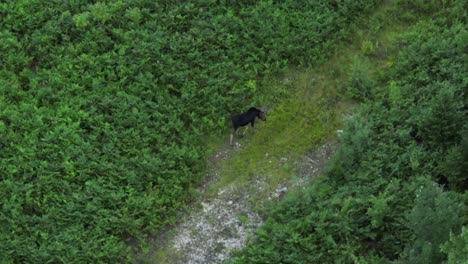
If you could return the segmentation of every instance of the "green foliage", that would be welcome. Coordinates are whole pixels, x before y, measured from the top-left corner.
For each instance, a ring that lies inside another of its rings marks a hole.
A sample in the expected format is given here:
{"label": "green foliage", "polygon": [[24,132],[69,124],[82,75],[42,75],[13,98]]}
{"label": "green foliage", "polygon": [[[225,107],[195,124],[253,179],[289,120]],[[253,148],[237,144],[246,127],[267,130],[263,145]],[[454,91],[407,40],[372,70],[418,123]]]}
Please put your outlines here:
{"label": "green foliage", "polygon": [[346,37],[350,24],[375,7],[377,1],[349,1],[341,2],[317,1],[261,1],[255,3],[205,0],[180,2],[168,1],[41,1],[3,1],[0,5],[0,58],[3,64],[0,70],[0,189],[1,213],[0,254],[6,262],[36,263],[57,262],[119,263],[132,258],[126,242],[132,240],[144,241],[148,233],[158,232],[164,225],[174,223],[177,214],[191,198],[192,186],[201,180],[205,163],[204,135],[224,132],[228,113],[237,112],[254,103],[278,103],[288,92],[283,87],[269,94],[258,89],[255,80],[259,77],[282,72],[290,64],[307,66],[322,61],[336,49],[336,42]]}
{"label": "green foliage", "polygon": [[423,185],[416,193],[416,197],[413,208],[408,215],[408,225],[415,237],[413,244],[406,249],[407,260],[403,263],[441,263],[446,259],[446,255],[440,251],[440,246],[448,240],[450,233],[459,234],[463,223],[464,206],[463,201],[452,192],[445,192],[438,186],[430,182]]}
{"label": "green foliage", "polygon": [[365,55],[372,55],[374,53],[375,49],[374,44],[369,40],[364,40],[361,44],[361,52]]}
{"label": "green foliage", "polygon": [[373,82],[370,78],[369,68],[369,64],[364,60],[360,59],[356,57],[353,61],[352,66],[351,64],[350,74],[346,83],[346,89],[347,95],[354,99],[365,100],[370,99],[371,93],[373,86]]}
{"label": "green foliage", "polygon": [[459,235],[455,235],[452,233],[450,233],[450,240],[445,243],[442,247],[442,251],[448,255],[448,264],[465,263],[468,259],[468,230],[465,225]]}
{"label": "green foliage", "polygon": [[388,87],[388,99],[393,108],[394,107],[398,106],[398,102],[402,99],[401,96],[401,88],[397,85],[395,81],[390,81]]}
{"label": "green foliage", "polygon": [[460,134],[461,134],[462,138],[461,144],[456,146],[451,146],[447,151],[445,156],[440,160],[436,169],[439,175],[444,175],[447,179],[450,188],[454,190],[460,191],[466,190],[468,184],[465,175],[468,175],[468,125],[465,123],[464,127]]}

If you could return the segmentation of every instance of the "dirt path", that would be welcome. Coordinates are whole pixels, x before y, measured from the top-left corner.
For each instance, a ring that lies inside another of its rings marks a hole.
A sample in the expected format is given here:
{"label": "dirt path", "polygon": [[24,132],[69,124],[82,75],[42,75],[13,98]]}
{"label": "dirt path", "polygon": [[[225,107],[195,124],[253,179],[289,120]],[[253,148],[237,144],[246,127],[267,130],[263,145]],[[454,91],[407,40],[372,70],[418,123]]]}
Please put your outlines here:
{"label": "dirt path", "polygon": [[[193,209],[180,223],[169,230],[166,234],[154,241],[154,245],[157,249],[153,256],[142,263],[192,264],[212,264],[221,263],[229,258],[232,251],[243,247],[252,233],[264,223],[261,218],[253,209],[249,202],[250,194],[232,184],[219,190],[215,198],[210,200],[202,200],[194,204]],[[311,180],[322,172],[324,165],[331,155],[336,147],[336,143],[327,143],[311,150],[299,160],[295,162],[295,174],[294,181],[290,180],[282,186],[278,186],[264,198],[269,200],[273,199],[278,200],[292,188],[303,187],[307,186]],[[227,148],[214,155],[210,162],[212,163],[212,169],[207,177],[215,181],[217,177],[217,164],[223,160],[229,159],[231,150]],[[265,181],[257,177],[254,189],[264,188]],[[207,190],[207,186],[202,186],[201,191]]]}

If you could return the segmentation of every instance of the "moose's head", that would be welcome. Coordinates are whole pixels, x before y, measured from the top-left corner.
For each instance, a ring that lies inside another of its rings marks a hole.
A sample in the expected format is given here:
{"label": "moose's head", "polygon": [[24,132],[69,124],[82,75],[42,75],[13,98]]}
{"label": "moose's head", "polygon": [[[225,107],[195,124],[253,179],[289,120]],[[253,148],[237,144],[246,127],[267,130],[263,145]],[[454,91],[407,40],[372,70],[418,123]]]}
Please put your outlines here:
{"label": "moose's head", "polygon": [[262,112],[261,109],[259,113],[258,111],[258,116],[262,121],[266,121],[266,112]]}
{"label": "moose's head", "polygon": [[264,106],[260,108],[256,108],[260,111],[259,112],[258,116],[261,120],[266,121],[266,113],[273,107],[269,106]]}

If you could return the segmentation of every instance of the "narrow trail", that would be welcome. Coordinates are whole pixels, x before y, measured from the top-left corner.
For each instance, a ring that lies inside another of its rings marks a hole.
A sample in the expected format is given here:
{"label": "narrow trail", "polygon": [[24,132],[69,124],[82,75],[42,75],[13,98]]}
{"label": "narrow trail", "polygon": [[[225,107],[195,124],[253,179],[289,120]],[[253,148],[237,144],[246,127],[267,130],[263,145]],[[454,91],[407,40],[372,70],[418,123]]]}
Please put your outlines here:
{"label": "narrow trail", "polygon": [[[190,264],[214,264],[221,263],[229,258],[232,251],[243,248],[251,234],[263,224],[261,217],[255,212],[250,199],[253,194],[237,186],[233,183],[218,190],[212,199],[203,198],[207,189],[220,177],[218,170],[220,162],[228,161],[233,153],[232,148],[226,148],[214,154],[210,160],[210,170],[206,176],[210,181],[200,187],[201,199],[194,203],[193,208],[188,215],[162,237],[158,238],[154,243],[157,250],[145,263]],[[331,142],[316,147],[307,152],[301,159],[294,162],[295,170],[294,181],[288,180],[285,184],[276,186],[265,196],[263,200],[279,200],[291,189],[304,187],[308,185],[314,177],[320,175],[326,162],[335,150],[337,143]],[[259,176],[254,180],[254,187],[249,190],[260,190],[269,187],[263,178]],[[242,148],[238,144],[235,148]]]}

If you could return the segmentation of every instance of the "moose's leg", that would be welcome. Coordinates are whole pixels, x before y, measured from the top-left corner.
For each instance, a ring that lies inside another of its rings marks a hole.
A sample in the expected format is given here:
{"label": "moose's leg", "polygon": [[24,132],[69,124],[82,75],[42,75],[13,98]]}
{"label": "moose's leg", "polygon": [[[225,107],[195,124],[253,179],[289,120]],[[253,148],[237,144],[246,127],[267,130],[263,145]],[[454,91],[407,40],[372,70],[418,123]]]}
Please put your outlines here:
{"label": "moose's leg", "polygon": [[230,135],[230,145],[232,145],[234,133],[236,132],[236,129],[233,129]]}
{"label": "moose's leg", "polygon": [[245,130],[244,131],[242,135],[245,135],[246,131],[248,130],[249,126],[247,125]]}

